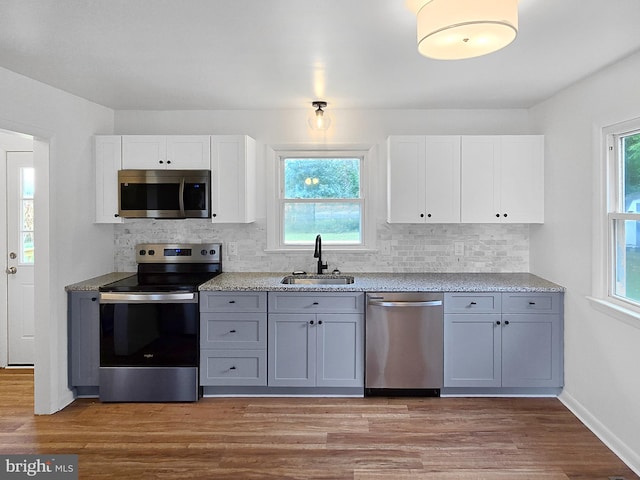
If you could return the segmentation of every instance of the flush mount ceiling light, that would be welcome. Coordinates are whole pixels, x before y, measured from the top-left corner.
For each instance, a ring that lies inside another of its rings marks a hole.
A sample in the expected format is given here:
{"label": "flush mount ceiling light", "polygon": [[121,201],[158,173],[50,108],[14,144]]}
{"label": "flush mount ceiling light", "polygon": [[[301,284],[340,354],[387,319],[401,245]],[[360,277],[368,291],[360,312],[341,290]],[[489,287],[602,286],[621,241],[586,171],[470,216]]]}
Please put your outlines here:
{"label": "flush mount ceiling light", "polygon": [[508,45],[515,39],[518,29],[518,0],[427,0],[417,12],[417,40],[419,53],[429,58],[454,60],[481,56],[496,51]]}
{"label": "flush mount ceiling light", "polygon": [[314,117],[309,118],[309,124],[312,129],[317,130],[325,130],[329,128],[331,121],[331,119],[325,115],[323,108],[327,108],[327,102],[323,101],[313,101],[312,106],[316,108]]}

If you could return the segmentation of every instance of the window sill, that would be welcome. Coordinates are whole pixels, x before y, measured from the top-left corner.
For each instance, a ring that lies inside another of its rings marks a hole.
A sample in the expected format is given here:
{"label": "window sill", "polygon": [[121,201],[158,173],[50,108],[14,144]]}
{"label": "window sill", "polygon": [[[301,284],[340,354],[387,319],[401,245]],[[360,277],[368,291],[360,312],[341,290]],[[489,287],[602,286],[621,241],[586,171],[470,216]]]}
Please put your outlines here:
{"label": "window sill", "polygon": [[587,296],[587,298],[593,307],[595,309],[633,327],[640,329],[640,313],[630,308],[603,299]]}

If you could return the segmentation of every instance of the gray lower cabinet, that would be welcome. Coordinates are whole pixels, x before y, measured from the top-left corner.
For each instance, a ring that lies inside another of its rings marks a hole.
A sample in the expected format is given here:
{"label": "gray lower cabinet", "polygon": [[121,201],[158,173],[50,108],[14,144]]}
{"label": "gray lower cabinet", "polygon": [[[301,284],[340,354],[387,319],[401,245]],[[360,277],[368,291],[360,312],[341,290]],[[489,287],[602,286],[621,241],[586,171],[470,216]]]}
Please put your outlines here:
{"label": "gray lower cabinet", "polygon": [[450,293],[445,295],[444,387],[513,388],[542,388],[561,387],[563,383],[562,334],[562,293],[486,293],[474,294]]}
{"label": "gray lower cabinet", "polygon": [[364,322],[364,294],[356,292],[342,293],[295,293],[269,292],[268,338],[268,386],[291,387],[362,387],[364,383],[363,352]]}
{"label": "gray lower cabinet", "polygon": [[69,339],[68,343],[69,353],[69,384],[73,387],[97,387],[99,383],[99,365],[100,361],[99,354],[100,331],[99,320],[99,299],[98,292],[86,291],[73,291],[68,293],[68,303]]}
{"label": "gray lower cabinet", "polygon": [[267,292],[201,292],[200,301],[201,326],[200,333],[200,385],[205,386],[265,386],[267,382],[266,338],[267,334]]}

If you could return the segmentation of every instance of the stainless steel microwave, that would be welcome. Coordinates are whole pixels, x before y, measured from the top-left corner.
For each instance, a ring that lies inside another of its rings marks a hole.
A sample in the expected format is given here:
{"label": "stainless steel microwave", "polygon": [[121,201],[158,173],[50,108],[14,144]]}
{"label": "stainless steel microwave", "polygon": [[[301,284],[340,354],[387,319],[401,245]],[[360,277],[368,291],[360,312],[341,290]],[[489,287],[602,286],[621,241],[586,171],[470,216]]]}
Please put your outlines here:
{"label": "stainless steel microwave", "polygon": [[118,188],[119,215],[124,218],[210,218],[211,186],[211,175],[209,170],[120,170],[118,174],[119,190]]}

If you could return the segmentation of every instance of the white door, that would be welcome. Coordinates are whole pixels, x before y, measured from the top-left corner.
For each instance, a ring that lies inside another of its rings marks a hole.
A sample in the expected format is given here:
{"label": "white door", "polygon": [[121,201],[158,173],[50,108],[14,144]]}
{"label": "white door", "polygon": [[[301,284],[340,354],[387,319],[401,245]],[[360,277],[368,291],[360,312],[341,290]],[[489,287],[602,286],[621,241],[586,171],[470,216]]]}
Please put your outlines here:
{"label": "white door", "polygon": [[35,184],[32,152],[7,152],[7,254],[8,313],[8,365],[34,364],[34,202]]}

